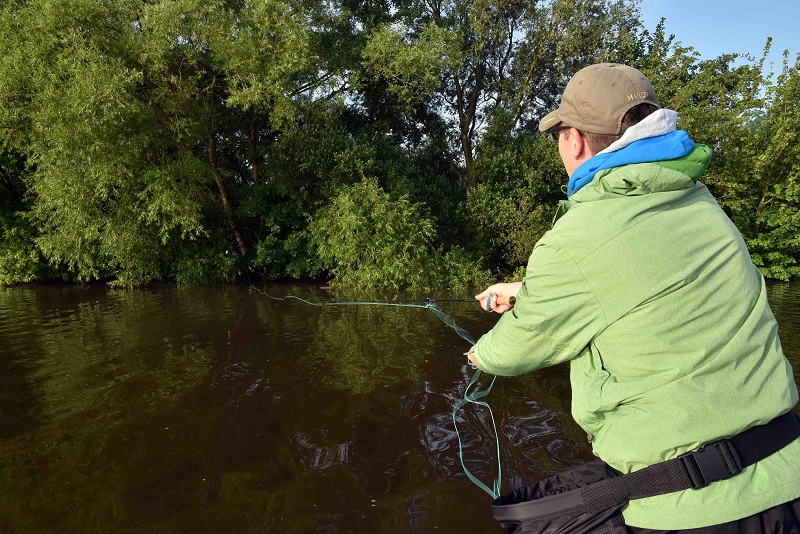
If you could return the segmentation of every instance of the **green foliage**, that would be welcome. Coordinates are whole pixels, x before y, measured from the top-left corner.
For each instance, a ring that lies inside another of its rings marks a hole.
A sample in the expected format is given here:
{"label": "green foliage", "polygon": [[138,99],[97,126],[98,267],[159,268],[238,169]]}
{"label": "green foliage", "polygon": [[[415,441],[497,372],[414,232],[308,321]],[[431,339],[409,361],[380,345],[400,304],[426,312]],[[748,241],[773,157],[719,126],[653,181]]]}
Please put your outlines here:
{"label": "green foliage", "polygon": [[743,234],[757,264],[768,277],[788,278],[800,274],[798,174],[798,65],[788,61],[775,81],[765,71],[765,56],[757,60],[734,52],[706,61],[659,26],[643,29],[636,0],[468,0],[329,3],[300,0],[157,0],[145,2],[110,2],[106,0],[31,0],[0,5],[0,221],[0,284],[55,278],[83,281],[102,279],[126,288],[168,278],[181,284],[222,283],[255,273],[272,278],[332,274],[337,285],[375,289],[458,288],[485,280],[488,266],[502,277],[520,271],[536,241],[549,227],[566,178],[556,150],[534,131],[539,118],[555,106],[569,76],[588,63],[607,60],[632,63],[651,77],[663,106],[678,110],[681,127],[715,151],[706,181]]}
{"label": "green foliage", "polygon": [[435,232],[432,222],[424,214],[420,206],[409,202],[404,198],[393,200],[372,180],[365,180],[347,188],[334,198],[331,205],[320,210],[311,225],[310,230],[322,263],[333,274],[333,283],[370,290],[379,289],[418,289],[426,286],[428,282],[426,268]]}
{"label": "green foliage", "polygon": [[483,184],[470,193],[468,205],[469,211],[474,214],[478,242],[488,251],[494,251],[497,255],[494,264],[503,273],[515,270],[526,265],[534,246],[544,233],[551,228],[555,208],[548,204],[539,204],[529,190],[521,189],[510,192],[494,184]]}
{"label": "green foliage", "polygon": [[560,185],[564,174],[563,166],[553,145],[546,141],[544,136],[527,134],[516,136],[510,136],[502,132],[490,132],[484,144],[480,164],[481,184],[469,193],[466,208],[470,216],[468,220],[473,232],[473,242],[482,255],[492,260],[491,264],[500,268],[501,272],[510,272],[526,265],[529,256],[536,242],[551,226],[558,200],[561,196]]}
{"label": "green foliage", "polygon": [[25,199],[27,192],[27,188],[22,178],[24,164],[19,156],[11,152],[0,152],[0,285],[37,280],[44,267],[39,249],[35,244],[36,232],[23,216],[28,204]]}
{"label": "green foliage", "polygon": [[411,44],[404,43],[404,34],[398,28],[388,25],[381,28],[373,34],[363,52],[365,64],[388,81],[388,90],[396,95],[407,110],[412,110],[414,106],[425,103],[440,83],[439,73],[446,61],[445,38],[447,32],[433,24],[429,24],[424,28],[415,42]]}
{"label": "green foliage", "polygon": [[404,197],[394,200],[372,180],[367,179],[345,189],[327,206],[321,208],[310,226],[311,235],[323,266],[328,269],[333,277],[332,285],[369,290],[389,290],[393,291],[464,287],[485,275],[463,251],[456,249],[445,254],[439,249],[434,248],[435,230],[433,223],[426,215],[421,205],[411,203]]}
{"label": "green foliage", "polygon": [[30,226],[18,216],[5,214],[0,211],[0,285],[34,281],[42,267],[41,257],[38,249],[35,245],[35,234]]}
{"label": "green foliage", "polygon": [[[40,0],[3,7],[0,41],[15,52],[0,60],[0,132],[15,132],[1,140],[5,146],[26,156],[30,203],[23,219],[36,229],[36,245],[50,264],[63,267],[79,280],[109,278],[121,286],[136,286],[160,278],[176,276],[182,281],[231,280],[231,261],[211,250],[229,250],[235,257],[246,253],[247,247],[233,214],[239,199],[230,193],[238,184],[255,174],[257,151],[238,143],[243,130],[256,140],[267,119],[246,114],[271,112],[275,126],[291,115],[289,102],[306,57],[305,34],[296,13],[284,1],[256,1],[245,9],[228,3],[186,0],[137,4]],[[195,245],[211,235],[223,241],[199,254]]]}
{"label": "green foliage", "polygon": [[287,276],[296,278],[319,274],[318,260],[313,252],[307,227],[309,216],[307,209],[299,199],[290,195],[288,191],[278,188],[273,182],[260,185],[252,189],[244,199],[238,213],[246,218],[258,218],[258,238],[254,248],[255,252],[252,261],[252,266],[267,277],[274,278]]}
{"label": "green foliage", "polygon": [[236,10],[227,8],[223,26],[213,43],[214,56],[221,69],[228,74],[226,80],[229,93],[227,100],[229,106],[244,109],[266,109],[272,114],[272,124],[277,125],[293,118],[291,93],[294,88],[293,78],[306,67],[306,59],[308,55],[308,36],[301,17],[292,8],[288,2],[262,0],[251,3],[248,9]]}
{"label": "green foliage", "polygon": [[800,55],[792,66],[786,60],[776,87],[770,88],[770,103],[766,117],[748,132],[758,140],[756,146],[761,150],[754,155],[752,174],[758,183],[757,195],[751,195],[755,209],[754,219],[755,225],[745,234],[755,262],[766,276],[785,280],[800,275]]}
{"label": "green foliage", "polygon": [[237,262],[235,253],[229,249],[222,250],[219,246],[215,247],[209,243],[202,243],[204,246],[191,247],[191,251],[185,251],[180,257],[175,268],[174,277],[178,285],[186,286],[230,283],[234,281],[237,273]]}
{"label": "green foliage", "polygon": [[437,249],[433,260],[430,265],[431,271],[436,274],[435,279],[440,282],[435,289],[447,291],[451,293],[462,293],[468,290],[481,289],[496,281],[489,269],[481,268],[484,261],[475,259],[475,253],[458,246],[454,246],[442,255],[441,249]]}

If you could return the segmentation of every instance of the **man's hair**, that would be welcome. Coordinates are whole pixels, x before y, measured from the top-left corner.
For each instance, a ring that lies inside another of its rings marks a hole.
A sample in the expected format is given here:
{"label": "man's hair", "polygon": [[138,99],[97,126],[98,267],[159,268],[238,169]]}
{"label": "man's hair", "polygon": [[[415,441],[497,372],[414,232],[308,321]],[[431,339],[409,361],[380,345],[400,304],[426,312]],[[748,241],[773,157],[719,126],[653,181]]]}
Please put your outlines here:
{"label": "man's hair", "polygon": [[[636,125],[645,118],[659,109],[657,106],[649,103],[643,103],[635,106],[628,110],[622,118],[621,134],[599,134],[588,132],[581,132],[589,147],[593,154],[597,154],[621,138],[625,131],[632,126]],[[570,135],[569,129],[565,134]]]}

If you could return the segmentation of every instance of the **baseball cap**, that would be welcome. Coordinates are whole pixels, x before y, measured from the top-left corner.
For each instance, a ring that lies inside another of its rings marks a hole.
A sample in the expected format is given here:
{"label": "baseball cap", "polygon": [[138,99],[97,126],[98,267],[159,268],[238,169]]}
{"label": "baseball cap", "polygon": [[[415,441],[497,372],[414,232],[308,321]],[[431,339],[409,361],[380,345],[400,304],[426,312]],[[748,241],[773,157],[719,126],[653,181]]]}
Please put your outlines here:
{"label": "baseball cap", "polygon": [[622,119],[627,111],[638,104],[647,103],[660,107],[654,90],[649,80],[637,69],[619,63],[601,63],[586,67],[577,72],[568,83],[562,96],[559,108],[546,115],[539,123],[539,131],[547,131],[561,122],[582,131],[599,134],[620,134]]}

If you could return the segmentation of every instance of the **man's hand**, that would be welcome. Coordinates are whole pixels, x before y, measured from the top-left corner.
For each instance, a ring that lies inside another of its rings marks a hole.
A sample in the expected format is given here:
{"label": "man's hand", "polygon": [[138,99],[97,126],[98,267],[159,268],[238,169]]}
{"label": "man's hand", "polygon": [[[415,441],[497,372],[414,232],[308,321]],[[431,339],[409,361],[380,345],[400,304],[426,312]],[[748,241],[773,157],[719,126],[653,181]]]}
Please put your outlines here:
{"label": "man's hand", "polygon": [[520,281],[513,283],[503,283],[495,284],[489,287],[475,297],[479,302],[482,308],[490,312],[496,312],[501,314],[513,308],[516,296],[522,284]]}
{"label": "man's hand", "polygon": [[466,354],[470,363],[477,368],[479,368],[476,362],[475,358],[474,353],[476,346],[474,344]]}

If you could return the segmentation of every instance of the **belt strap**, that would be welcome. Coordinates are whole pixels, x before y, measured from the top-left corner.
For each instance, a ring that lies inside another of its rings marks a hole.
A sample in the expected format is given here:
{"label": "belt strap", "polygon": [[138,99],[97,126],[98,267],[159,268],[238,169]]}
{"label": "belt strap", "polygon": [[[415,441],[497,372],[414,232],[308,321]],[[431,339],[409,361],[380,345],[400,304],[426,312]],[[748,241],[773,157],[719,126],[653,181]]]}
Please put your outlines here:
{"label": "belt strap", "polygon": [[625,503],[629,500],[654,496],[689,489],[698,489],[714,482],[735,476],[743,469],[777,452],[800,436],[800,420],[790,411],[764,425],[751,428],[734,437],[709,444],[697,451],[684,454],[676,458],[646,467],[638,471],[585,486],[580,491],[587,507],[594,512]]}

